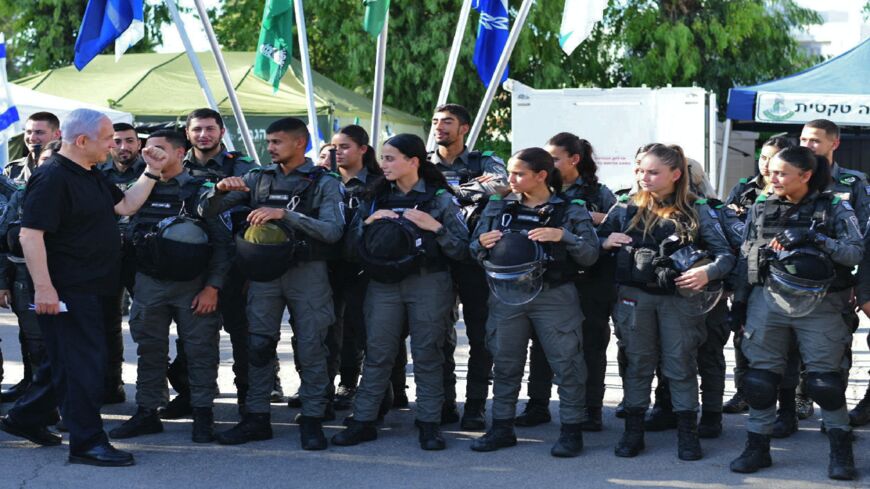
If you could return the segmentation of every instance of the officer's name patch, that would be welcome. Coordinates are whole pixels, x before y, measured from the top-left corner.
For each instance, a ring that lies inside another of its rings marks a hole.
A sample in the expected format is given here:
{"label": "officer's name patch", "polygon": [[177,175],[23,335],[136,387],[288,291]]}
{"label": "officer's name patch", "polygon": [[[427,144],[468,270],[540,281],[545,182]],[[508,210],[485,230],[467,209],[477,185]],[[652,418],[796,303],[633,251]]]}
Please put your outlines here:
{"label": "officer's name patch", "polygon": [[268,197],[269,200],[274,200],[289,201],[290,199],[290,195],[284,194],[270,194]]}

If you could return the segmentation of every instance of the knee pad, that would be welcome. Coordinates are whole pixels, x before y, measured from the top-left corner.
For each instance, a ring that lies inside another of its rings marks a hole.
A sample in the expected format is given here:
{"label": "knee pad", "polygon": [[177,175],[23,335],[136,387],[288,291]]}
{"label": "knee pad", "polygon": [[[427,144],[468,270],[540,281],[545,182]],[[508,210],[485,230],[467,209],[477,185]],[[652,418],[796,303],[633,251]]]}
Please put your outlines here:
{"label": "knee pad", "polygon": [[766,370],[756,369],[750,369],[743,375],[742,385],[746,402],[754,409],[764,410],[774,406],[777,399],[777,390],[782,379],[782,376]]}
{"label": "knee pad", "polygon": [[255,367],[259,368],[268,366],[274,360],[276,353],[277,341],[265,336],[254,334],[249,335],[249,363]]}
{"label": "knee pad", "polygon": [[844,406],[846,402],[845,395],[846,384],[841,373],[837,372],[827,372],[823,373],[813,372],[807,373],[806,384],[806,392],[823,410],[834,411]]}

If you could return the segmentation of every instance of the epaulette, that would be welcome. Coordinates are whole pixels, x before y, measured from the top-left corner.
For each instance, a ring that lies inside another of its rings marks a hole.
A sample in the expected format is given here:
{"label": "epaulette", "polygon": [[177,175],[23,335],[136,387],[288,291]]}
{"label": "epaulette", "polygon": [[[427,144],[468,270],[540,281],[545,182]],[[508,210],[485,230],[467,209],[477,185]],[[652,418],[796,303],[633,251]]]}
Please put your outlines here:
{"label": "epaulette", "polygon": [[628,194],[624,194],[620,196],[619,195],[618,202],[624,203],[629,201],[630,197],[630,195]]}
{"label": "epaulette", "polygon": [[441,188],[437,190],[435,194],[437,196],[444,194],[447,190],[443,188]]}
{"label": "epaulette", "polygon": [[852,173],[847,173],[849,174],[842,175],[839,180],[839,183],[850,185],[854,183],[858,180],[860,179],[860,175],[859,175]]}
{"label": "epaulette", "polygon": [[697,205],[703,205],[707,204],[708,200],[704,198],[700,198],[695,201],[696,206]]}
{"label": "epaulette", "polygon": [[21,191],[25,190],[26,189],[26,185],[25,184],[21,184],[17,186],[16,190]]}
{"label": "epaulette", "polygon": [[769,197],[765,194],[761,194],[756,198],[755,202],[758,203],[766,201],[768,198]]}
{"label": "epaulette", "polygon": [[482,151],[482,156],[487,157],[492,157],[494,153],[493,151],[484,151],[483,153]]}
{"label": "epaulette", "polygon": [[838,196],[835,195],[832,199],[831,201],[831,205],[838,205],[841,201],[842,199]]}
{"label": "epaulette", "polygon": [[247,171],[252,172],[259,172],[263,170],[263,168],[262,166],[258,166],[253,168]]}
{"label": "epaulette", "polygon": [[209,181],[206,181],[202,183],[202,187],[207,188],[212,188],[216,185],[214,183]]}
{"label": "epaulette", "polygon": [[739,181],[740,184],[747,184],[749,181],[749,179],[744,177],[745,178],[740,178]]}
{"label": "epaulette", "polygon": [[341,179],[341,175],[339,173],[330,171],[326,173],[334,178]]}
{"label": "epaulette", "polygon": [[570,201],[572,204],[576,204],[584,206],[586,205],[586,202],[582,199],[574,199]]}
{"label": "epaulette", "polygon": [[490,202],[491,201],[499,201],[503,200],[502,196],[499,194],[494,194],[489,197]]}

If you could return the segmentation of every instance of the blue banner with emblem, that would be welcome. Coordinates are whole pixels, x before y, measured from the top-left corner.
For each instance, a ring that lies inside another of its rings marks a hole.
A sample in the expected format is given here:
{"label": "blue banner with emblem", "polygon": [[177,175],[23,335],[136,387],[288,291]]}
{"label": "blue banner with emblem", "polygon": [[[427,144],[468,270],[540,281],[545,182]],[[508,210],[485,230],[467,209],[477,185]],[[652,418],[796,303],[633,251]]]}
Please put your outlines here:
{"label": "blue banner with emblem", "polygon": [[[477,0],[472,7],[480,12],[480,16],[473,60],[483,84],[488,87],[496,70],[499,60],[508,40],[510,27],[507,0]],[[509,70],[507,67],[499,83],[504,82],[508,77]]]}

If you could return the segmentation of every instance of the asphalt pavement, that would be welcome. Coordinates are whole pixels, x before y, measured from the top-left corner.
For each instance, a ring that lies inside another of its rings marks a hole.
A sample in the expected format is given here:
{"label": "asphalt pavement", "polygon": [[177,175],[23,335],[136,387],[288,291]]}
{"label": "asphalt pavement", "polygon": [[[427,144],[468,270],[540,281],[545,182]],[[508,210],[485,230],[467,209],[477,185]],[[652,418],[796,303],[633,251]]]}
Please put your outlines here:
{"label": "asphalt pavement", "polygon": [[[615,360],[615,341],[610,342],[604,432],[586,434],[584,454],[575,459],[555,459],[548,452],[558,436],[558,400],[551,403],[553,422],[537,428],[518,428],[519,446],[490,453],[471,452],[470,441],[481,433],[459,431],[458,424],[443,427],[449,449],[437,453],[420,450],[413,422],[414,377],[407,375],[412,408],[392,411],[379,430],[379,440],[354,447],[333,447],[317,453],[300,450],[298,427],[291,422],[297,411],[282,404],[272,404],[273,440],[231,447],[190,442],[191,420],[166,421],[164,433],[115,442],[117,447],[134,452],[137,465],[126,468],[99,468],[67,464],[67,446],[43,448],[0,432],[0,488],[247,488],[460,488],[473,487],[524,488],[591,488],[608,487],[702,489],[746,488],[777,489],[870,487],[870,426],[856,430],[855,456],[861,479],[849,483],[827,480],[828,441],[819,431],[818,414],[800,423],[800,431],[787,440],[774,440],[772,447],[773,467],[748,476],[729,472],[727,464],[743,450],[746,415],[724,415],[725,433],[716,440],[701,440],[705,458],[691,463],[678,460],[676,452],[676,431],[646,434],[646,450],[634,459],[615,458],[612,451],[622,431],[622,420],[614,418],[614,408],[622,396]],[[228,335],[221,335],[220,393],[215,410],[218,431],[229,427],[238,420],[231,368],[231,348]],[[107,431],[135,413],[136,348],[125,325],[125,378],[128,403],[104,407],[103,417]],[[847,396],[850,407],[860,399],[867,385],[870,356],[865,343],[870,321],[864,316],[853,342],[855,353]],[[5,387],[21,379],[22,369],[14,315],[4,312],[0,314],[0,339],[6,362]],[[282,363],[281,375],[286,395],[296,391],[298,384],[289,345],[290,331],[285,321],[279,353]],[[460,322],[460,346],[456,352],[459,398],[463,400],[468,348]],[[729,366],[726,397],[735,392],[732,380],[733,354],[730,343],[725,351]],[[327,424],[327,437],[340,430],[344,412],[339,412],[339,420]],[[523,406],[526,388],[522,389],[519,410]]]}

